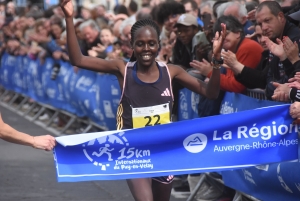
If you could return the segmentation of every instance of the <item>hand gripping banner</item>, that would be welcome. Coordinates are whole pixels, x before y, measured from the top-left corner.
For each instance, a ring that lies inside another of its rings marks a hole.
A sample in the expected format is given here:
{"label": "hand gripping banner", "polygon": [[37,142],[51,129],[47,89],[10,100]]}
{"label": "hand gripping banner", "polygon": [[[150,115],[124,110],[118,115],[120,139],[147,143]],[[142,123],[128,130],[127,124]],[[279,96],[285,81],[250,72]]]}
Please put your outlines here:
{"label": "hand gripping banner", "polygon": [[289,114],[289,105],[280,105],[230,114],[196,119],[156,126],[137,129],[118,131],[113,131],[66,136],[56,138],[58,143],[54,150],[54,157],[56,165],[58,182],[69,182],[95,180],[109,180],[163,176],[227,170],[242,168],[262,164],[296,160],[298,156],[298,146],[297,127],[292,124],[292,119]]}

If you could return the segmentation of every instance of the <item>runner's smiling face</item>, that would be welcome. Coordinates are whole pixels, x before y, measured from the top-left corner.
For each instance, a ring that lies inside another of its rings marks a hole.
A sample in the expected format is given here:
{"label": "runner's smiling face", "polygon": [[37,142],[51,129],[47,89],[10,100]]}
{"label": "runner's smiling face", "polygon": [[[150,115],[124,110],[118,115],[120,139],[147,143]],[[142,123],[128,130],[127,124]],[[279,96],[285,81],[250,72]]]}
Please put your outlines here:
{"label": "runner's smiling face", "polygon": [[150,67],[154,62],[158,52],[159,48],[159,43],[158,36],[154,28],[153,28],[149,26],[145,26],[138,29],[136,31],[134,39],[133,44],[132,44],[135,56],[139,65]]}

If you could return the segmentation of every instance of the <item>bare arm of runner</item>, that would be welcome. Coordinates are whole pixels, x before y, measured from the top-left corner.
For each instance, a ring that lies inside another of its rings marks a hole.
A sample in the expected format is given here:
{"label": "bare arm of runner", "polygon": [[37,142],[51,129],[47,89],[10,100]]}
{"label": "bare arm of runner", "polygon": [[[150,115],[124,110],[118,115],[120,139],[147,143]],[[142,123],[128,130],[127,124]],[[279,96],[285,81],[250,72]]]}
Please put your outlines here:
{"label": "bare arm of runner", "polygon": [[220,88],[220,70],[214,69],[212,73],[212,75],[208,83],[207,84],[204,82],[194,77],[189,74],[182,68],[178,66],[172,65],[168,65],[169,68],[172,75],[173,74],[174,75],[174,79],[184,86],[190,90],[202,95],[210,99],[216,99],[218,96]]}
{"label": "bare arm of runner", "polygon": [[39,136],[32,136],[25,133],[20,132],[16,130],[7,124],[3,122],[2,118],[0,113],[0,138],[6,141],[13,143],[22,145],[31,146],[38,149],[45,150],[49,151],[52,150],[55,145],[55,139],[54,137],[49,135]]}

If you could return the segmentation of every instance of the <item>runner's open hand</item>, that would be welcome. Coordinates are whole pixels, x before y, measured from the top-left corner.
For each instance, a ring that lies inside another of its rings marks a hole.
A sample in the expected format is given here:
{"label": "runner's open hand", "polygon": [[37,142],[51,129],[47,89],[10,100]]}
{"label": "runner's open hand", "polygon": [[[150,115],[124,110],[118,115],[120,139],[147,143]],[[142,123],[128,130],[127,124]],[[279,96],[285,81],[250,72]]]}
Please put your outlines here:
{"label": "runner's open hand", "polygon": [[71,17],[73,17],[74,12],[73,5],[71,0],[60,0],[60,5],[64,13],[66,18]]}
{"label": "runner's open hand", "polygon": [[226,34],[226,24],[221,23],[222,30],[221,33],[217,32],[216,31],[215,37],[213,41],[213,55],[216,57],[221,56],[221,52],[224,40],[225,40]]}

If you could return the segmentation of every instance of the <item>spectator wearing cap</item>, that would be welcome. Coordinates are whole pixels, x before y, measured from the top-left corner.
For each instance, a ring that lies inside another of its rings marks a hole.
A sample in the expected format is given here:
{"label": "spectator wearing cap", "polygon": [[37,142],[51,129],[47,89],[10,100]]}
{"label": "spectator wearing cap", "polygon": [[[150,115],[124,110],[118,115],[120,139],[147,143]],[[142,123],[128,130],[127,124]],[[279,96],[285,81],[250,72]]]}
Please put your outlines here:
{"label": "spectator wearing cap", "polygon": [[183,66],[186,70],[192,68],[189,63],[193,60],[196,59],[196,47],[200,42],[201,41],[208,44],[205,34],[201,31],[197,21],[197,17],[191,14],[186,13],[188,14],[182,14],[178,19],[175,26],[176,26],[177,30],[176,32],[177,38],[174,49],[172,59],[172,63]]}

